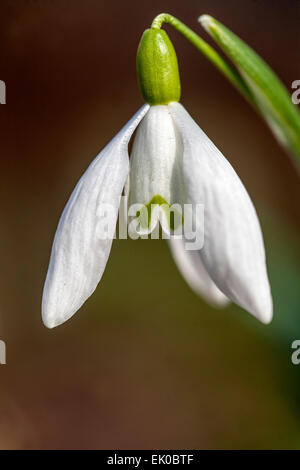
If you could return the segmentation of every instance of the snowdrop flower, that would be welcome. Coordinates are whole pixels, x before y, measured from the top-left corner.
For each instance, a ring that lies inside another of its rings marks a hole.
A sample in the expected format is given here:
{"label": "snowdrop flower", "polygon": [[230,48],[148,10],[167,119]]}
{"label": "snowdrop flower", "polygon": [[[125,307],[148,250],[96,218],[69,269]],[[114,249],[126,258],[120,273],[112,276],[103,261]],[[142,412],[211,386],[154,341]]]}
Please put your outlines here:
{"label": "snowdrop flower", "polygon": [[[103,274],[111,249],[112,237],[100,238],[97,229],[97,211],[102,204],[111,204],[115,208],[113,223],[115,227],[121,195],[124,189],[128,195],[129,207],[133,204],[155,205],[166,204],[203,204],[205,212],[203,249],[195,251],[186,250],[184,239],[173,237],[169,240],[171,251],[179,269],[191,288],[212,304],[224,305],[231,300],[265,323],[272,319],[272,302],[266,269],[263,239],[257,215],[245,188],[231,165],[200,128],[180,103],[180,83],[176,53],[166,33],[159,29],[150,29],[145,31],[138,50],[137,65],[139,84],[146,103],[99,154],[79,180],[61,216],[54,240],[49,267],[44,289],[42,307],[43,320],[46,326],[51,328],[64,322],[72,316],[95,290]],[[128,155],[128,143],[136,129],[130,159]],[[152,231],[151,219],[148,225]]]}

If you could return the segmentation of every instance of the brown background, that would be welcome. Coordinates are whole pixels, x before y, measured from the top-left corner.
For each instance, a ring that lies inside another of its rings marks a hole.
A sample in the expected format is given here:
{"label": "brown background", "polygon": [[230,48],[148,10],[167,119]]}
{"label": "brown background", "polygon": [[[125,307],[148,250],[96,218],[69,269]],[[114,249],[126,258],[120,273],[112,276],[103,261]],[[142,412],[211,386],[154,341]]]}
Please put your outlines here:
{"label": "brown background", "polygon": [[181,71],[183,104],[235,167],[256,204],[264,230],[275,304],[275,322],[266,328],[236,307],[216,311],[194,296],[180,277],[162,241],[116,241],[101,286],[70,323],[51,331],[45,329],[40,320],[40,301],[52,240],[60,213],[76,181],[94,156],[143,103],[136,84],[135,55],[140,36],[156,14],[165,11],[172,13],[210,41],[196,20],[200,14],[208,13],[220,20],[249,43],[276,71],[289,89],[292,81],[299,78],[299,1],[238,0],[136,1],[2,0],[0,19],[0,77],[7,85],[7,104],[0,107],[1,194],[0,203],[0,338],[7,342],[7,365],[0,367],[0,448],[235,448],[300,447],[300,430],[298,398],[300,368],[290,365],[290,343],[300,335],[299,304],[299,178],[290,159],[278,145],[264,123],[213,66],[176,32],[166,26],[177,52]]}

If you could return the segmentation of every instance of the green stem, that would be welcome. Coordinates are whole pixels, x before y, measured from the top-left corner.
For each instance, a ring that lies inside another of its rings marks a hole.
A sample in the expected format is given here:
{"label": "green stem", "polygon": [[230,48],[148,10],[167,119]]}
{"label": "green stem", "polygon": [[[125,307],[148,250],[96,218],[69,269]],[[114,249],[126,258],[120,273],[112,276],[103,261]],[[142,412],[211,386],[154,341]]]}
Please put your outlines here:
{"label": "green stem", "polygon": [[151,26],[152,29],[160,29],[163,23],[169,24],[180,33],[200,51],[208,59],[213,63],[234,86],[254,105],[254,102],[251,93],[243,79],[235,69],[229,64],[206,42],[192,30],[179,20],[170,14],[162,13],[155,17]]}

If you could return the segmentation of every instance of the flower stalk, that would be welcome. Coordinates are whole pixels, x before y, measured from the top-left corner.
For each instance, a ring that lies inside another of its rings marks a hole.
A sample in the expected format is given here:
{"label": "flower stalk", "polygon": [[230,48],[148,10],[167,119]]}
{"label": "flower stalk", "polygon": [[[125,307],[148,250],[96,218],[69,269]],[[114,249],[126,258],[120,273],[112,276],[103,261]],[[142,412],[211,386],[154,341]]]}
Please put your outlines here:
{"label": "flower stalk", "polygon": [[171,25],[176,30],[181,34],[197,49],[220,70],[223,75],[237,88],[248,101],[253,102],[252,96],[245,82],[235,69],[220,56],[210,45],[191,29],[178,19],[171,15],[166,13],[161,13],[152,21],[151,29],[160,29],[164,23]]}

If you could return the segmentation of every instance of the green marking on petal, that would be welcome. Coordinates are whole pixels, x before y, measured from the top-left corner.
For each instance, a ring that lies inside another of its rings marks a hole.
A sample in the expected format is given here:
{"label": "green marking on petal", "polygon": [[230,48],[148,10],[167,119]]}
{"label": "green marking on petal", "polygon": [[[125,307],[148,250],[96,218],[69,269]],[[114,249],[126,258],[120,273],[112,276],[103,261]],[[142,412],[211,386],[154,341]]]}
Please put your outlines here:
{"label": "green marking on petal", "polygon": [[179,228],[183,223],[184,219],[182,214],[178,209],[174,208],[160,195],[155,195],[151,200],[138,211],[137,216],[139,218],[140,224],[143,229],[148,229],[151,225],[151,221],[154,209],[158,206],[161,206],[165,214],[166,218],[169,228],[173,231]]}

